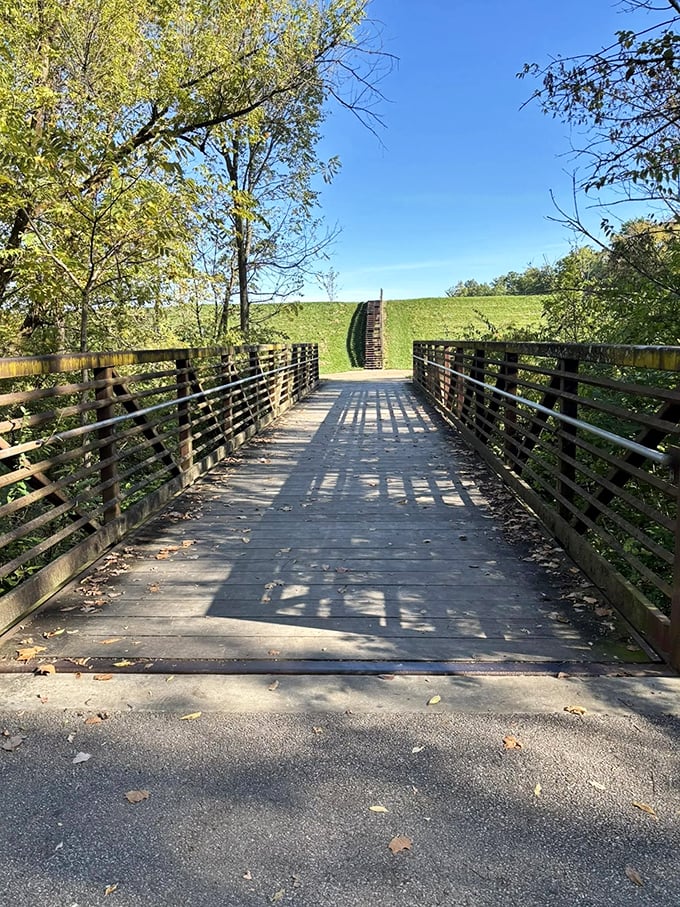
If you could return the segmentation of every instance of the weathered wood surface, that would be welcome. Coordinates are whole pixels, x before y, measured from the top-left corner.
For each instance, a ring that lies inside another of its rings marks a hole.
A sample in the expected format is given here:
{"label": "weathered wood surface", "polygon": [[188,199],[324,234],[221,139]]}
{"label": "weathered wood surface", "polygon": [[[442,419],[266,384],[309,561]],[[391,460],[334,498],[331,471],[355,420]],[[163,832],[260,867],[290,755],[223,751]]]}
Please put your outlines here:
{"label": "weathered wood surface", "polygon": [[589,636],[590,623],[564,598],[564,580],[525,560],[526,550],[506,542],[476,482],[478,462],[416,397],[402,376],[360,372],[330,380],[293,412],[170,504],[166,510],[70,584],[32,622],[3,643],[0,659],[13,660],[23,638],[45,646],[44,659],[103,657],[133,659],[304,659],[333,660],[568,662],[611,662],[634,654],[602,634]]}

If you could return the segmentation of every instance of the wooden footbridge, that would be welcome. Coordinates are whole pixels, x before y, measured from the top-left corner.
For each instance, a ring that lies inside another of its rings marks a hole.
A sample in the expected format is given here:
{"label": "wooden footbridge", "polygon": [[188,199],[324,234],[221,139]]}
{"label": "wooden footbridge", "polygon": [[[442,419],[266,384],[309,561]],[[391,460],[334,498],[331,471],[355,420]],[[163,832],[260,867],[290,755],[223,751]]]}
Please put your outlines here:
{"label": "wooden footbridge", "polygon": [[[0,520],[4,591],[0,607],[5,636],[0,648],[1,671],[256,672],[644,672],[663,670],[661,659],[677,666],[677,479],[672,452],[678,432],[680,351],[587,347],[475,345],[447,342],[415,344],[413,381],[404,373],[357,371],[320,380],[314,345],[154,351],[0,360]],[[551,541],[537,524],[537,515],[559,541]]]}

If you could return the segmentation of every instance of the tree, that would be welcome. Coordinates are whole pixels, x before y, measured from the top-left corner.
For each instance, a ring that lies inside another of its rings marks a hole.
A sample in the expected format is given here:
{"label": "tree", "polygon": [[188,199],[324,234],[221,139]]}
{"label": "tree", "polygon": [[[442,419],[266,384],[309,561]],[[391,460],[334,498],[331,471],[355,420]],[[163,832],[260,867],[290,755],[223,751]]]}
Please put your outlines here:
{"label": "tree", "polygon": [[[170,0],[162,5],[154,0],[27,0],[14,7],[8,6],[0,22],[0,305],[24,308],[23,330],[28,335],[42,324],[47,314],[25,282],[26,276],[38,274],[37,263],[47,255],[63,278],[71,250],[70,225],[64,209],[77,210],[76,197],[96,210],[102,197],[113,200],[119,187],[132,184],[141,170],[161,185],[171,186],[183,172],[190,175],[213,130],[242,122],[265,105],[303,92],[310,83],[321,85],[324,97],[337,99],[363,118],[372,117],[371,103],[378,95],[371,76],[386,57],[374,54],[359,31],[368,0]],[[55,285],[42,296],[45,305],[60,294]],[[117,196],[124,208],[129,192]]]}
{"label": "tree", "polygon": [[340,274],[331,267],[326,272],[316,272],[314,276],[320,289],[324,291],[329,301],[333,302],[337,300],[340,288],[339,283]]}
{"label": "tree", "polygon": [[[565,59],[559,57],[544,68],[528,63],[520,75],[539,77],[541,84],[532,97],[538,101],[545,112],[578,128],[584,136],[584,144],[573,149],[584,168],[583,176],[574,179],[574,207],[570,213],[557,206],[561,221],[607,251],[613,251],[609,241],[618,234],[621,218],[613,218],[614,208],[631,201],[649,203],[656,216],[645,219],[652,233],[663,230],[665,223],[680,218],[680,107],[677,100],[680,81],[680,0],[629,0],[625,4],[628,12],[646,16],[638,30],[627,29],[616,32],[616,41],[599,51]],[[655,258],[635,253],[628,260],[628,265],[652,286],[677,294],[680,288],[677,273],[666,268],[661,277],[655,270]],[[576,193],[581,190],[603,210],[602,235],[585,225],[579,210]],[[639,248],[640,244],[620,243],[616,253],[619,258]]]}

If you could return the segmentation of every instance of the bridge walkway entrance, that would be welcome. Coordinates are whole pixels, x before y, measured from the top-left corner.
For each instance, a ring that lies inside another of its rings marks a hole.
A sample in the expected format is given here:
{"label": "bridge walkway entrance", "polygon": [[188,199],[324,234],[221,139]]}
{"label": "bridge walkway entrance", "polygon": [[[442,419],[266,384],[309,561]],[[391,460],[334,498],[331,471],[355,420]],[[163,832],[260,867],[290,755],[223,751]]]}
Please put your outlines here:
{"label": "bridge walkway entrance", "polygon": [[20,670],[16,652],[25,645],[43,645],[39,658],[61,671],[107,670],[185,673],[442,672],[564,671],[599,673],[653,670],[654,657],[641,649],[623,624],[567,558],[538,532],[530,517],[504,493],[471,452],[415,394],[404,373],[360,371],[327,379],[313,395],[166,507],[164,511],[69,584],[29,623],[5,640],[0,651],[0,670]]}

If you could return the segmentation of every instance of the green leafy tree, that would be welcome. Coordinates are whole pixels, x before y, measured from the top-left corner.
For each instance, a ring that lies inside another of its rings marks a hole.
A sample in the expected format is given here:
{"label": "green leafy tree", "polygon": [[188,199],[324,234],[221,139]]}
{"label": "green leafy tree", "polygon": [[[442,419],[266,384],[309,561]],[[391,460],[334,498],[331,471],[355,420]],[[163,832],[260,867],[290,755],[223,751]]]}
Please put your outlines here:
{"label": "green leafy tree", "polygon": [[[179,186],[182,172],[189,174],[214,130],[242,122],[266,105],[304,92],[309,84],[321,84],[325,97],[337,99],[363,118],[371,118],[371,103],[377,96],[372,80],[376,58],[367,49],[360,29],[368,0],[174,0],[161,4],[154,0],[27,0],[2,12],[0,31],[0,306],[23,311],[22,332],[28,336],[45,324],[59,322],[61,311],[51,303],[58,298],[62,280],[86,293],[90,313],[92,284],[82,280],[88,268],[97,273],[106,253],[107,268],[115,259],[142,292],[140,302],[150,295],[131,250],[135,226],[122,220],[139,215],[132,198],[144,196],[144,208],[151,217],[167,191]],[[143,258],[155,244],[158,256],[165,257],[173,242],[167,242],[165,214],[159,215],[160,227],[137,237],[144,245]],[[74,236],[84,221],[97,227],[88,234],[99,250],[91,255]],[[110,250],[117,245],[128,252],[114,256]],[[42,293],[27,282],[40,278]],[[149,226],[142,214],[139,223]]]}

